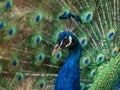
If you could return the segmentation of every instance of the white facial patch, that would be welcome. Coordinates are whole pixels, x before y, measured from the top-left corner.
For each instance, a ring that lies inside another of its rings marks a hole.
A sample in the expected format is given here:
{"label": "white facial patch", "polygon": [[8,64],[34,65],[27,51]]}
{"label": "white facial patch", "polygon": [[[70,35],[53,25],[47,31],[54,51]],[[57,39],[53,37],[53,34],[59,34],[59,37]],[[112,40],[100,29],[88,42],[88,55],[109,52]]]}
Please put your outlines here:
{"label": "white facial patch", "polygon": [[63,39],[60,44],[61,47],[63,43]]}
{"label": "white facial patch", "polygon": [[69,42],[66,46],[67,48],[70,44],[71,46],[72,40],[72,38],[73,37],[69,36]]}

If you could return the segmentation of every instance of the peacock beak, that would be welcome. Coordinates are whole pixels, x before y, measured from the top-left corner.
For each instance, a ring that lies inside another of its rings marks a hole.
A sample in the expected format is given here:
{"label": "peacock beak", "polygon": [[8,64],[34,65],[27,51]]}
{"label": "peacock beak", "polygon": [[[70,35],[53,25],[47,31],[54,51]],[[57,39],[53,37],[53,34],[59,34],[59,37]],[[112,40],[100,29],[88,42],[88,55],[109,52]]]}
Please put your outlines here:
{"label": "peacock beak", "polygon": [[63,49],[60,47],[61,46],[57,44],[52,52],[52,56],[53,56],[59,52],[59,51]]}

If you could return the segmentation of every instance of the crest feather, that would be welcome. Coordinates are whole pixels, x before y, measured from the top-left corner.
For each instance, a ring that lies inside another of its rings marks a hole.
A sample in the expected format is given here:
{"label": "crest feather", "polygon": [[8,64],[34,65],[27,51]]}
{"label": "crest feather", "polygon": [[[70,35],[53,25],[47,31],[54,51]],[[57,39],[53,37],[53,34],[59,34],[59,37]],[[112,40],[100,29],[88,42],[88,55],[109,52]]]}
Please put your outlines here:
{"label": "crest feather", "polygon": [[65,22],[65,30],[67,31],[71,31],[71,33],[74,29],[74,25],[72,21],[73,20],[68,20],[70,21]]}

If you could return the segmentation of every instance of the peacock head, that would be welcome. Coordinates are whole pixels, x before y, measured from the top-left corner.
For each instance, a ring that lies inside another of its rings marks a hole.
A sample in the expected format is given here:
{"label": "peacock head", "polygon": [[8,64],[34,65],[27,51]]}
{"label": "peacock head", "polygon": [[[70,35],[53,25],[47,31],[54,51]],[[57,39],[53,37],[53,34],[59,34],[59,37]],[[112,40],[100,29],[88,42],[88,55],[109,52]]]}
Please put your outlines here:
{"label": "peacock head", "polygon": [[78,40],[77,39],[75,35],[73,35],[75,34],[70,31],[63,31],[65,32],[60,32],[58,36],[57,44],[56,44],[54,49],[52,53],[52,55],[58,54],[57,53],[61,50],[67,48],[69,49],[73,47],[74,47],[74,46]]}

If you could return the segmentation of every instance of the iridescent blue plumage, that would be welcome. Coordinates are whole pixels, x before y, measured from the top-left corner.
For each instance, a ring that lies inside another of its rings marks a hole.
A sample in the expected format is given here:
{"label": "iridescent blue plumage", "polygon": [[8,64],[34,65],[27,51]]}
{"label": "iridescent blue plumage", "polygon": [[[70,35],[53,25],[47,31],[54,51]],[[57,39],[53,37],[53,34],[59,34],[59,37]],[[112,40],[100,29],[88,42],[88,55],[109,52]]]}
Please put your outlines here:
{"label": "iridescent blue plumage", "polygon": [[[81,24],[82,22],[81,17],[78,15],[77,15],[70,13],[64,12],[63,15],[59,16],[59,18],[60,20],[65,19],[74,18],[75,20],[80,22]],[[90,17],[90,14],[87,18],[87,21]]]}
{"label": "iridescent blue plumage", "polygon": [[5,26],[3,22],[1,23],[0,24],[0,30],[4,28],[4,26]]}
{"label": "iridescent blue plumage", "polygon": [[59,73],[58,77],[56,81],[55,88],[55,90],[80,90],[80,73],[79,62],[81,55],[82,51],[81,46],[78,40],[74,34],[73,36],[73,33],[69,31],[65,31],[65,32],[60,33],[58,38],[58,42],[56,42],[60,45],[62,41],[61,49],[62,48],[64,48],[65,47],[64,42],[63,40],[67,37],[71,36],[72,38],[72,43],[67,47],[69,51],[69,54],[65,62],[65,63],[61,69]]}

